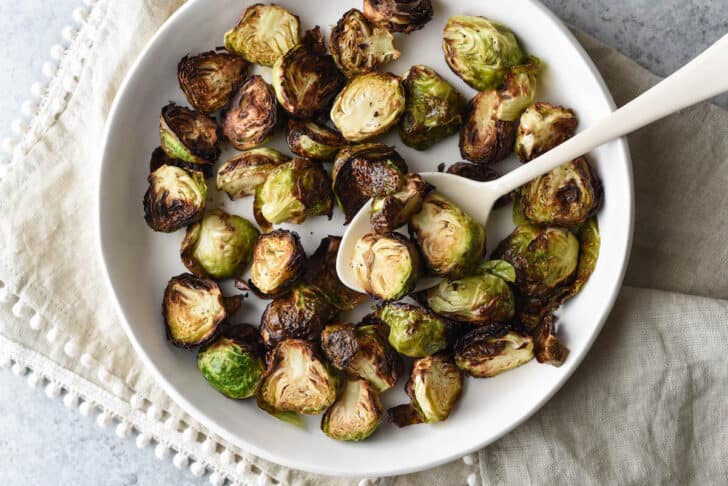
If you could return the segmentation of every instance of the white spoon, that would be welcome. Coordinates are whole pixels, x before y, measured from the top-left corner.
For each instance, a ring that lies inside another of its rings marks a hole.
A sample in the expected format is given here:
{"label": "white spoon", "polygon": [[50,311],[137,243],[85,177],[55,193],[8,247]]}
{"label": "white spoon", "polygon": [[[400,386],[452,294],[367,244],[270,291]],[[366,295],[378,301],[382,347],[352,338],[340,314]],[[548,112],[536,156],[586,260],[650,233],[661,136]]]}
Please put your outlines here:
{"label": "white spoon", "polygon": [[[568,161],[572,160],[611,140],[623,136],[677,111],[728,90],[728,34],[689,63],[649,90],[595,124],[550,151],[493,181],[480,182],[446,173],[430,172],[421,174],[425,180],[436,187],[436,191],[451,200],[478,221],[485,224],[494,203],[497,199]],[[351,267],[354,246],[359,238],[371,231],[369,223],[371,200],[361,209],[350,223],[342,239],[337,258],[337,270],[340,280],[351,289],[364,292]],[[438,283],[440,278],[421,278],[417,284],[417,290],[428,288]]]}

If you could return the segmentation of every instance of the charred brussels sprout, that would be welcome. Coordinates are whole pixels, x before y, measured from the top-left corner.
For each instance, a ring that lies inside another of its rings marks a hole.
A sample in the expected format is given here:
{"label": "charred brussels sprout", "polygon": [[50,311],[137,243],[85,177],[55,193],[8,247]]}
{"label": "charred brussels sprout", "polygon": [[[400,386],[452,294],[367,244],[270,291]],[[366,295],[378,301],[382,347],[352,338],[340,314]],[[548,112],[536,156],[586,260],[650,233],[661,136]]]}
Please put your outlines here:
{"label": "charred brussels sprout", "polygon": [[166,154],[166,152],[160,147],[156,147],[152,153],[149,164],[149,173],[151,174],[164,165],[174,166],[191,171],[201,171],[206,178],[211,174],[212,166],[204,166],[183,161],[183,160],[173,158]]}
{"label": "charred brussels sprout", "polygon": [[444,354],[438,354],[418,359],[413,362],[411,374],[406,389],[414,407],[418,412],[424,423],[432,423],[446,420],[461,395],[464,379],[463,374],[453,361],[452,357]]}
{"label": "charred brussels sprout", "polygon": [[307,260],[304,277],[305,282],[319,289],[330,304],[340,311],[350,311],[368,299],[366,295],[353,291],[340,281],[336,269],[336,263],[338,251],[342,238],[335,236],[329,236],[322,239],[318,248]]}
{"label": "charred brussels sprout", "polygon": [[273,67],[272,80],[277,98],[283,108],[297,118],[310,118],[319,115],[327,110],[335,96],[341,89],[345,81],[344,77],[338,69],[332,57],[325,54],[325,48],[319,32],[316,30],[310,34],[310,39],[295,47],[278,59]]}
{"label": "charred brussels sprout", "polygon": [[346,380],[341,391],[341,395],[325,413],[322,418],[321,428],[324,433],[333,439],[345,441],[361,441],[369,437],[378,427],[382,421],[383,413],[383,408],[378,394],[366,380]]}
{"label": "charred brussels sprout", "polygon": [[524,54],[515,35],[507,27],[483,17],[473,16],[453,16],[448,21],[444,29],[443,46],[446,61],[452,70],[474,89],[481,91],[492,89],[501,85],[509,68],[521,64],[524,60]]}
{"label": "charred brussels sprout", "polygon": [[379,308],[376,312],[376,317],[389,326],[390,330],[388,339],[393,348],[401,354],[411,357],[422,357],[434,354],[444,349],[448,346],[451,331],[447,322],[424,308],[404,303],[389,303]]}
{"label": "charred brussels sprout", "polygon": [[336,368],[342,370],[346,368],[358,351],[358,343],[356,333],[356,328],[355,324],[346,323],[342,324],[334,324],[325,327],[321,334],[321,348],[328,361]]}
{"label": "charred brussels sprout", "polygon": [[372,22],[384,27],[393,32],[398,32],[409,33],[422,28],[433,18],[433,9],[431,0],[364,0],[363,14]]}
{"label": "charred brussels sprout", "polygon": [[337,391],[337,381],[335,376],[330,373],[326,365],[316,354],[312,343],[296,339],[288,339],[281,342],[272,350],[268,369],[262,378],[256,392],[256,399],[259,407],[275,416],[288,413],[298,413],[315,415],[321,413],[335,402]]}
{"label": "charred brussels sprout", "polygon": [[355,274],[363,289],[372,297],[385,300],[397,300],[403,297],[413,290],[420,273],[419,255],[415,246],[406,236],[392,232],[383,234],[368,233],[357,241],[354,249],[353,258],[351,263]]}
{"label": "charred brussels sprout", "polygon": [[460,151],[463,158],[470,161],[485,164],[491,164],[504,159],[512,152],[515,140],[517,125],[517,119],[508,120],[500,117],[500,109],[503,99],[498,92],[491,90],[481,92],[471,99],[466,109],[465,122],[460,131]]}
{"label": "charred brussels sprout", "polygon": [[412,217],[409,224],[409,232],[413,235],[428,268],[434,275],[456,278],[465,274],[482,259],[485,249],[485,229],[468,215],[450,201],[436,193],[431,193],[426,196],[421,211]]}
{"label": "charred brussels sprout", "polygon": [[317,288],[305,284],[296,286],[289,294],[275,299],[267,306],[262,316],[260,329],[264,344],[269,348],[284,340],[291,338],[316,341],[325,325],[333,319],[337,313],[336,309],[328,302]]}
{"label": "charred brussels sprout", "polygon": [[190,274],[182,274],[170,279],[165,290],[163,304],[163,316],[169,341],[176,346],[186,348],[193,348],[203,344],[213,338],[227,314],[221,291],[217,283],[210,279],[198,278]]}
{"label": "charred brussels sprout", "polygon": [[236,26],[225,34],[224,43],[227,50],[242,57],[250,62],[266,66],[272,66],[282,56],[300,42],[300,23],[298,17],[292,14],[288,10],[276,5],[256,4],[246,8]]}
{"label": "charred brussels sprout", "polygon": [[266,297],[275,297],[287,291],[302,274],[306,257],[298,235],[294,232],[286,230],[277,230],[259,236],[255,244],[251,271],[250,286],[256,294]]}
{"label": "charred brussels sprout", "polygon": [[265,143],[276,129],[279,122],[279,110],[273,89],[257,74],[247,79],[239,88],[223,112],[221,117],[222,131],[225,136],[236,149],[245,150]]}
{"label": "charred brussels sprout", "polygon": [[461,161],[450,165],[445,172],[474,180],[484,182],[497,179],[499,176],[498,172],[490,166]]}
{"label": "charred brussels sprout", "polygon": [[453,320],[479,325],[492,324],[503,322],[509,322],[515,315],[515,302],[513,293],[508,283],[515,281],[515,269],[506,261],[497,261],[500,268],[491,261],[489,267],[483,266],[471,275],[455,280],[444,280],[438,285],[426,290],[426,301],[429,308],[437,314]]}
{"label": "charred brussels sprout", "polygon": [[268,228],[273,224],[278,224],[286,221],[297,224],[301,223],[309,216],[324,215],[331,216],[333,205],[330,184],[328,175],[320,164],[304,159],[296,158],[273,169],[264,182],[257,189],[255,194],[254,211],[257,222],[263,229]]}
{"label": "charred brussels sprout", "polygon": [[357,76],[351,79],[341,92],[337,96],[331,110],[331,119],[344,138],[354,142],[360,142],[385,133],[397,123],[405,107],[405,97],[399,78],[389,73],[374,72]]}
{"label": "charred brussels sprout", "polygon": [[421,65],[414,65],[402,78],[406,102],[404,111],[400,121],[399,130],[400,137],[405,144],[419,150],[424,150],[441,140],[457,132],[462,122],[462,116],[465,106],[465,99],[445,80],[431,68]]}
{"label": "charred brussels sprout", "polygon": [[143,203],[146,222],[153,230],[163,232],[172,232],[195,222],[199,220],[205,207],[207,195],[207,187],[202,172],[188,171],[178,167],[169,165],[163,165],[148,176],[149,186],[145,194]]}
{"label": "charred brussels sprout", "polygon": [[556,367],[560,367],[567,358],[569,354],[569,350],[554,333],[555,317],[549,313],[544,318],[541,323],[534,332],[534,351],[536,359],[540,363],[550,364]]}
{"label": "charred brussels sprout", "polygon": [[602,186],[600,180],[584,156],[573,161],[560,166],[548,173],[533,180],[522,187],[520,191],[520,200],[521,208],[525,216],[529,221],[539,224],[552,224],[570,227],[578,226],[596,213],[601,204],[603,196]]}
{"label": "charred brussels sprout", "polygon": [[537,102],[525,110],[521,116],[516,137],[515,151],[522,161],[529,161],[539,156],[572,137],[576,130],[578,120],[574,112],[570,109],[541,102]]}
{"label": "charred brussels sprout", "polygon": [[212,386],[229,398],[238,399],[244,399],[253,396],[256,388],[266,368],[264,360],[264,354],[257,328],[248,324],[228,326],[222,331],[221,336],[199,351],[197,358],[197,365],[203,375]]}
{"label": "charred brussels sprout", "polygon": [[346,140],[337,132],[325,126],[319,125],[313,122],[291,119],[288,123],[286,138],[289,147],[294,154],[300,157],[313,160],[329,160],[333,158],[338,149],[346,144]]}
{"label": "charred brussels sprout", "polygon": [[218,144],[218,128],[215,120],[201,113],[171,103],[163,107],[160,117],[160,145],[170,158],[182,160],[191,164],[199,165],[202,172],[219,157],[220,151]]}
{"label": "charred brussels sprout", "polygon": [[225,106],[233,92],[246,76],[248,64],[244,59],[226,52],[214,51],[209,51],[193,56],[185,55],[178,64],[178,79],[180,87],[190,104],[197,110],[204,113],[212,113]]}
{"label": "charred brussels sprout", "polygon": [[400,53],[395,47],[393,35],[386,29],[374,26],[369,21],[358,9],[349,9],[333,28],[331,32],[330,43],[333,57],[340,70],[348,77],[374,71],[381,65],[399,58]]}
{"label": "charred brussels sprout", "polygon": [[502,372],[515,368],[531,360],[534,356],[534,346],[533,339],[528,335],[518,331],[505,328],[495,329],[486,326],[477,328],[462,336],[455,345],[455,361],[458,367],[474,377],[479,378],[492,377]]}
{"label": "charred brussels sprout", "polygon": [[406,163],[395,149],[382,144],[371,143],[351,146],[343,148],[337,153],[332,172],[333,186],[333,191],[338,203],[345,215],[345,224],[348,224],[369,198],[376,196],[386,196],[396,192],[404,185],[404,175],[408,170]]}
{"label": "charred brussels sprout", "polygon": [[402,187],[394,193],[374,197],[371,207],[370,225],[373,231],[381,234],[393,231],[408,222],[410,218],[421,210],[424,197],[434,188],[425,182],[419,174],[406,174],[403,179]]}
{"label": "charred brussels sprout", "polygon": [[238,276],[251,259],[254,245],[259,232],[251,223],[241,217],[229,214],[220,209],[216,209],[205,214],[201,221],[190,226],[182,243],[181,252],[182,261],[189,270],[194,274],[201,277],[210,277],[221,279]]}
{"label": "charred brussels sprout", "polygon": [[529,56],[528,63],[512,67],[507,74],[504,83],[504,89],[498,93],[501,99],[498,112],[498,118],[502,120],[513,121],[518,121],[521,115],[531,104],[535,98],[538,81],[541,70],[541,61],[537,58],[533,56]]}
{"label": "charred brussels sprout", "polygon": [[242,198],[249,195],[254,195],[257,187],[263,183],[274,168],[290,160],[288,157],[273,149],[264,147],[259,147],[239,153],[224,163],[217,172],[216,183],[217,189],[226,192],[231,200]]}

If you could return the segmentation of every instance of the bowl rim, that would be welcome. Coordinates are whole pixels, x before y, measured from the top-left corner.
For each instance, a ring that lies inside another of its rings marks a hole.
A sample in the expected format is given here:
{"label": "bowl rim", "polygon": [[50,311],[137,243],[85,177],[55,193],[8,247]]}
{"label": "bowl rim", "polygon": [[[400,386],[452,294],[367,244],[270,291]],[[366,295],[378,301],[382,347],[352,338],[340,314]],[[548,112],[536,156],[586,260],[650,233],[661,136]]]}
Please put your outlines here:
{"label": "bowl rim", "polygon": [[[103,218],[101,200],[101,194],[108,157],[107,151],[122,96],[134,74],[152,46],[193,6],[207,0],[190,0],[174,12],[159,28],[139,53],[125,75],[117,90],[106,120],[101,147],[98,156],[100,169],[95,200],[96,206],[96,251],[101,263],[103,279],[113,298],[114,307],[124,330],[136,353],[166,393],[183,409],[204,426],[227,441],[256,456],[282,466],[321,475],[347,477],[362,477],[361,473],[340,468],[336,465],[309,463],[289,459],[270,450],[259,447],[220,425],[191,403],[168,381],[149,356],[131,328],[122,307],[110,275],[101,223]],[[579,367],[593,345],[611,312],[622,287],[631,252],[633,239],[635,202],[632,162],[627,139],[622,137],[612,141],[621,153],[627,169],[627,186],[624,191],[629,197],[629,209],[626,238],[620,251],[624,256],[620,264],[617,280],[607,298],[606,312],[602,315],[582,350],[572,354],[573,365],[542,398],[534,403],[521,417],[495,435],[491,436],[474,446],[454,451],[435,460],[413,466],[389,467],[371,471],[370,475],[387,476],[407,474],[433,468],[470,454],[502,438],[535,414],[561,389]],[[601,92],[604,100],[612,111],[617,108],[603,78],[589,55],[563,21],[539,0],[524,0],[548,18],[578,53]]]}

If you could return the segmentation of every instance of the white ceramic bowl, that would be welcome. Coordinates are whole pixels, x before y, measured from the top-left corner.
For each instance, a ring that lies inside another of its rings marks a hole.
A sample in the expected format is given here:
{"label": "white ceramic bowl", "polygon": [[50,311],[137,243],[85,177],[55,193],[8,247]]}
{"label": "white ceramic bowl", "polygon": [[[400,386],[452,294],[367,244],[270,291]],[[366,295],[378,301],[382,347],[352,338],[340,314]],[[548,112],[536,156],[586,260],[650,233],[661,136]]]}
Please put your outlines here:
{"label": "white ceramic bowl", "polygon": [[[463,399],[447,421],[433,425],[422,425],[399,429],[387,424],[364,443],[343,443],[329,439],[319,429],[319,417],[309,417],[303,430],[279,421],[257,408],[254,400],[230,401],[210,387],[196,368],[194,353],[175,348],[167,343],[160,314],[163,290],[170,277],[185,271],[178,254],[183,232],[164,234],[152,232],[144,223],[142,207],[150,154],[158,144],[158,110],[170,100],[187,105],[176,81],[176,65],[182,56],[221,46],[224,33],[235,24],[241,12],[252,0],[191,0],[169,19],[140,55],[121,87],[109,115],[101,171],[99,197],[100,250],[122,322],[136,350],[165,390],[193,416],[220,436],[265,459],[291,467],[325,474],[362,477],[400,474],[435,466],[487,445],[502,436],[539,409],[575,370],[597,335],[618,293],[630,247],[633,210],[631,167],[626,141],[617,139],[590,154],[604,183],[606,203],[598,216],[603,241],[597,269],[581,293],[562,309],[560,333],[572,353],[561,369],[533,362],[492,379],[468,379]],[[612,111],[613,102],[593,64],[563,24],[541,4],[531,0],[488,1],[452,0],[436,2],[436,16],[424,30],[396,38],[403,57],[385,69],[401,74],[412,64],[429,64],[469,97],[475,93],[446,66],[440,45],[442,29],[449,15],[473,14],[491,17],[513,28],[529,52],[543,58],[547,67],[542,79],[537,99],[570,106],[577,111],[582,129]],[[360,1],[319,0],[277,0],[299,16],[305,28],[321,25],[325,33],[349,7],[361,8]],[[382,140],[397,147],[413,171],[433,171],[439,163],[461,160],[454,136],[423,153],[404,147],[395,131]],[[313,250],[324,235],[343,233],[341,212],[331,222],[320,216],[293,228],[299,232],[308,253]],[[511,230],[510,213],[502,210],[495,212],[488,226],[488,239],[492,246]],[[252,220],[251,197],[232,203],[211,188],[211,207],[218,205]],[[257,323],[266,302],[252,297],[246,301],[236,321]],[[401,386],[383,396],[386,407],[407,401]],[[283,137],[278,137],[271,145],[287,151]],[[350,317],[356,319],[370,308],[368,303]]]}

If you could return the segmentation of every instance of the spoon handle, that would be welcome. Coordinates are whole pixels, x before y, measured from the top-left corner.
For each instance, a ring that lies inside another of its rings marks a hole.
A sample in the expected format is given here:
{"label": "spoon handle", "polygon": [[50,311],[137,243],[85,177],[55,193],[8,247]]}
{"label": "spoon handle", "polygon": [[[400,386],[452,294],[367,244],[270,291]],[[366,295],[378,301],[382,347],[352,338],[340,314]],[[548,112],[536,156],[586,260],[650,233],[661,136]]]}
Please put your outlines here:
{"label": "spoon handle", "polygon": [[590,127],[577,134],[572,138],[526,164],[510,172],[493,182],[498,191],[505,194],[569,161],[574,159],[611,140],[630,133],[663,117],[728,90],[728,35],[726,35],[686,65],[650,89]]}

